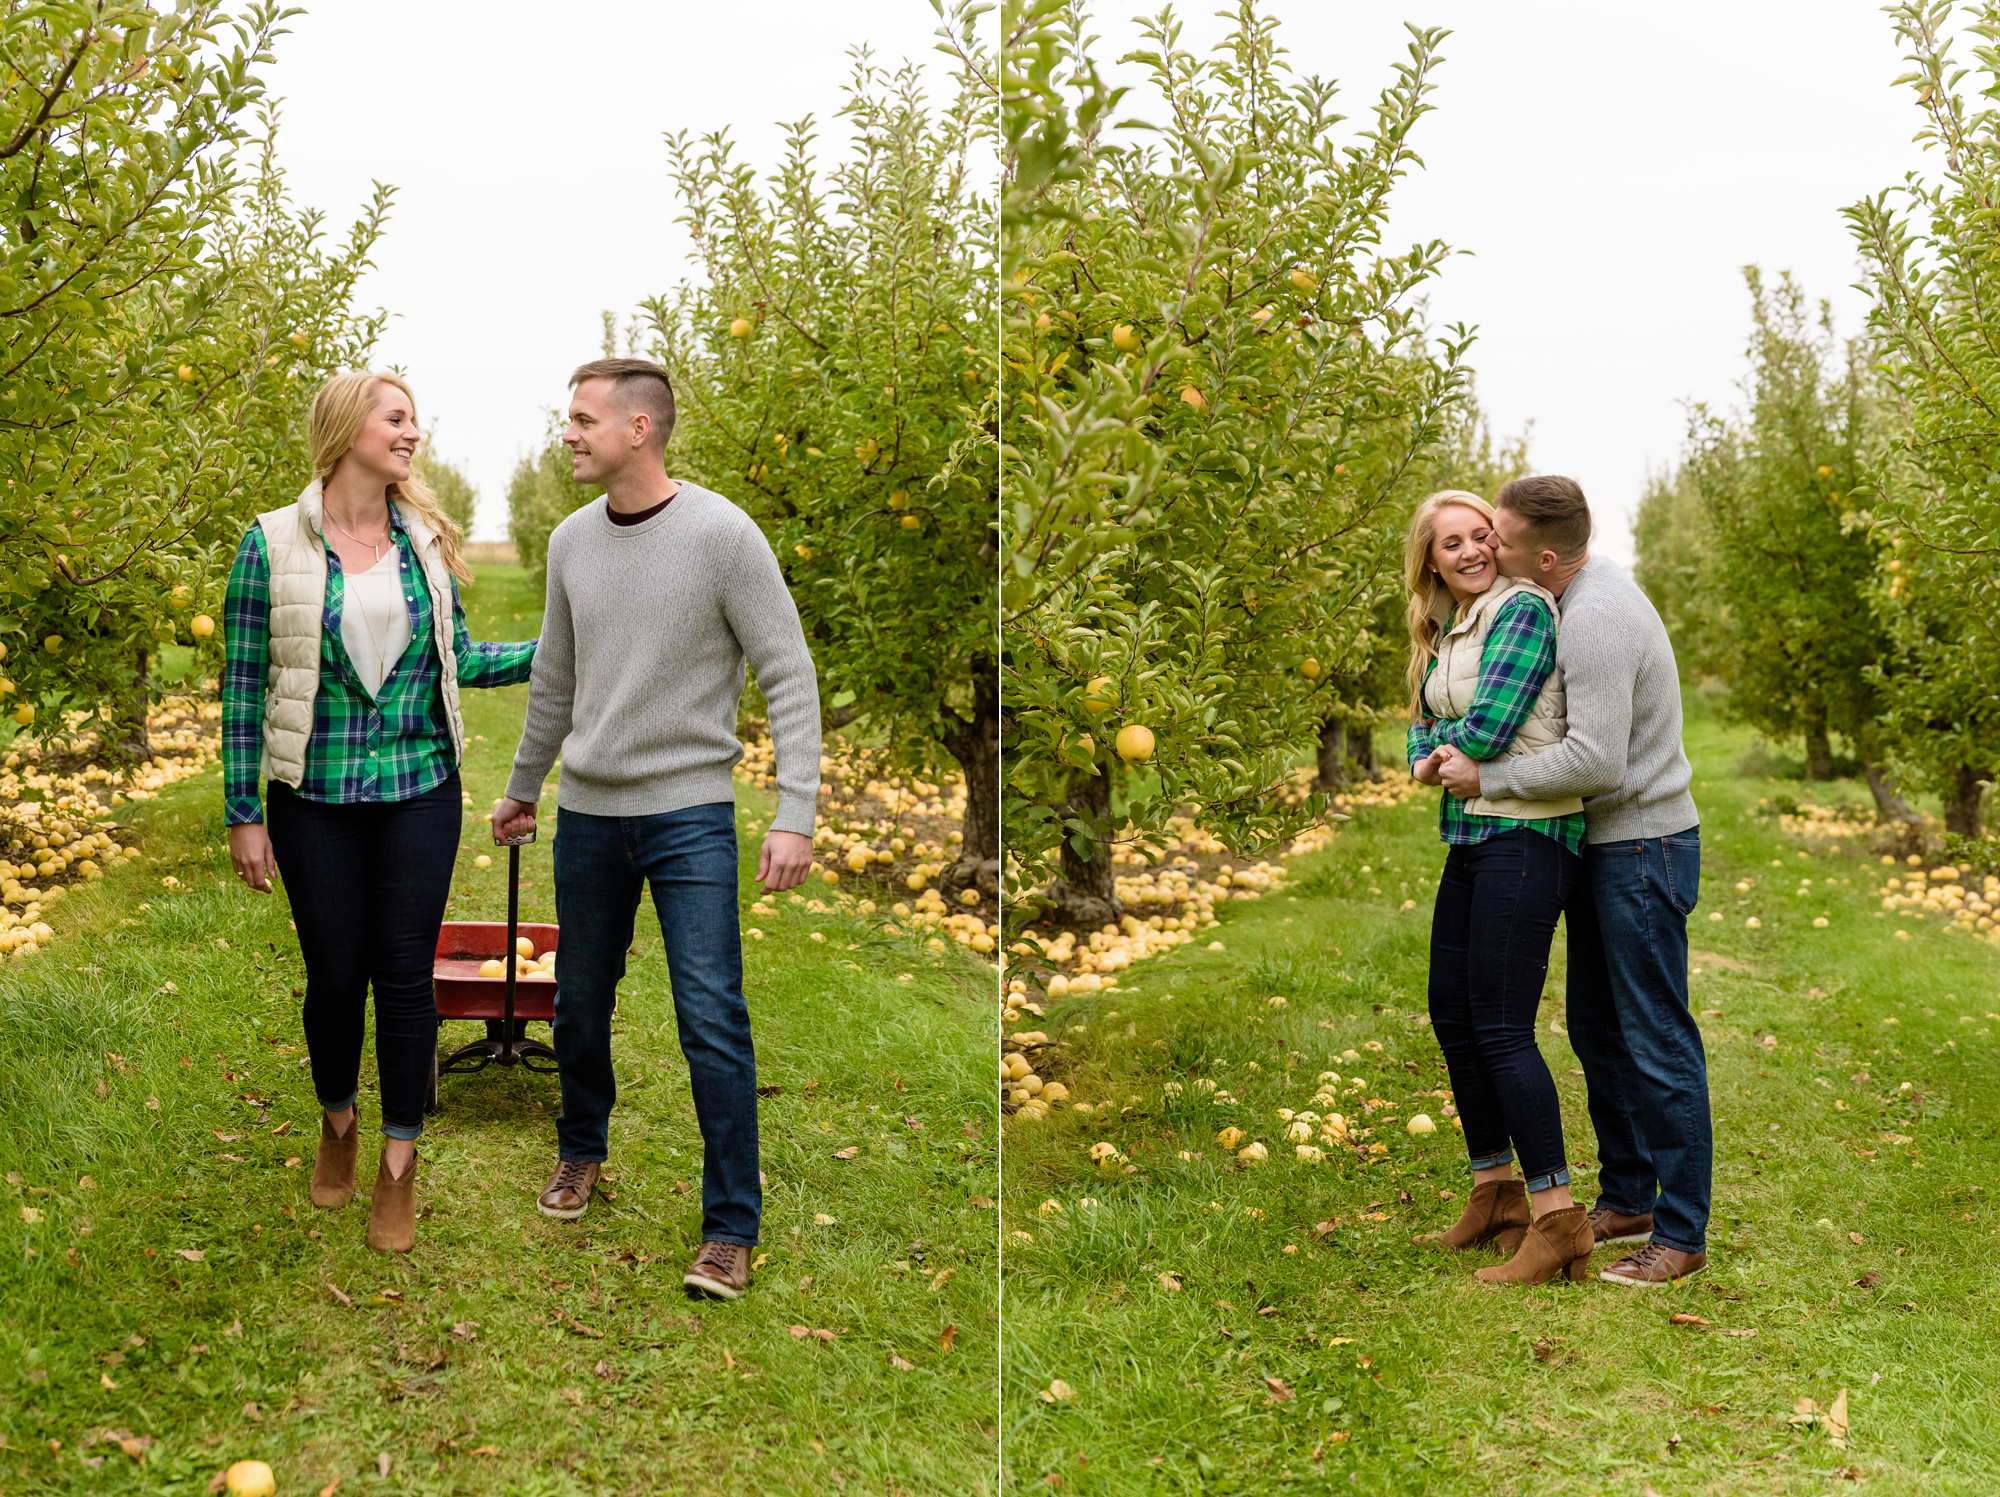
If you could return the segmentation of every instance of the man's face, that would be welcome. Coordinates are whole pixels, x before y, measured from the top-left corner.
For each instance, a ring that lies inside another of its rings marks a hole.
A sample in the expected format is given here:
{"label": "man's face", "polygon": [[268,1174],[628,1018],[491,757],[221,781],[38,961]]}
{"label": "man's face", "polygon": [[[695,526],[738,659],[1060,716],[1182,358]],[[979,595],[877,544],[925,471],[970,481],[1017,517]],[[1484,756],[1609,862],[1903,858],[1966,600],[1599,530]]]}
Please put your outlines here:
{"label": "man's face", "polygon": [[631,462],[642,445],[635,440],[635,419],[631,413],[620,410],[614,399],[615,383],[608,379],[589,379],[575,386],[568,412],[570,419],[561,439],[572,451],[573,477],[577,482],[604,486]]}
{"label": "man's face", "polygon": [[1496,510],[1491,535],[1491,544],[1497,569],[1502,575],[1534,580],[1551,570],[1553,553],[1535,550],[1530,543],[1528,523],[1517,512],[1502,508]]}

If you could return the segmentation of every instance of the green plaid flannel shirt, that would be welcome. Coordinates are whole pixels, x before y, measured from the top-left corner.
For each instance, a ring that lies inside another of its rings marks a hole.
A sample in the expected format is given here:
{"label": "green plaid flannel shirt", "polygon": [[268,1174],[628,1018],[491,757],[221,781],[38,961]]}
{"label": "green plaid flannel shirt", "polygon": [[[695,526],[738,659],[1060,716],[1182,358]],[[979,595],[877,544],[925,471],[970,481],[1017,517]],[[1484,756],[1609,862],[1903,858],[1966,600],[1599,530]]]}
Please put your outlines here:
{"label": "green plaid flannel shirt", "polygon": [[[1482,654],[1480,679],[1471,706],[1463,718],[1413,721],[1407,740],[1408,761],[1412,767],[1441,744],[1449,744],[1476,761],[1488,761],[1505,749],[1529,714],[1555,664],[1555,630],[1547,606],[1531,593],[1523,592],[1496,609]],[[1585,833],[1585,817],[1581,812],[1562,817],[1522,819],[1475,815],[1465,809],[1467,803],[1447,791],[1441,796],[1440,837],[1447,844],[1471,845],[1520,826],[1554,837],[1573,853],[1580,853]]]}
{"label": "green plaid flannel shirt", "polygon": [[[444,782],[457,766],[440,683],[441,663],[433,642],[433,606],[401,514],[389,510],[411,624],[411,640],[372,699],[361,685],[340,636],[345,577],[337,554],[328,549],[328,582],[323,611],[319,684],[299,795],[306,799],[330,803],[394,802],[420,795]],[[263,821],[259,776],[269,661],[269,569],[261,526],[251,525],[239,548],[225,593],[222,745],[226,822],[230,825]],[[473,643],[453,584],[453,618],[458,682],[461,687],[505,686],[529,679],[537,640]]]}

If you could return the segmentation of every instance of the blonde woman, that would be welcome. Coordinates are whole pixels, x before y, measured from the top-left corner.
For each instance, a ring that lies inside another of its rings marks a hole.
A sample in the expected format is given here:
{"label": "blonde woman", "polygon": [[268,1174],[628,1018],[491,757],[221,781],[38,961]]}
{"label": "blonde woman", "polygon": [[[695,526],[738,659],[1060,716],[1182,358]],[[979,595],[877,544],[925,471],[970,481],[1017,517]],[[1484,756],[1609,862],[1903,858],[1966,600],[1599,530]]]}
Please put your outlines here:
{"label": "blonde woman", "polygon": [[[1541,1283],[1558,1274],[1582,1279],[1595,1238],[1583,1208],[1572,1202],[1558,1096],[1536,1040],[1535,1023],[1555,924],[1580,874],[1584,819],[1581,799],[1541,802],[1460,798],[1444,795],[1439,830],[1448,848],[1435,906],[1429,984],[1430,1025],[1447,1061],[1475,1184],[1460,1220],[1437,1241],[1459,1251],[1496,1240],[1511,1261],[1476,1271],[1488,1282]],[[1440,767],[1456,754],[1479,760],[1538,753],[1560,742],[1566,731],[1563,683],[1555,662],[1558,615],[1553,596],[1532,581],[1500,576],[1494,557],[1493,509],[1477,495],[1450,489],[1420,503],[1406,541],[1411,708],[1408,756],[1417,779],[1440,784]]]}
{"label": "blonde woman", "polygon": [[[529,678],[536,642],[472,643],[455,586],[472,578],[460,552],[461,532],[410,467],[420,439],[414,395],[399,377],[360,370],[330,379],[315,398],[308,427],[313,479],[295,503],[259,516],[242,540],[226,592],[223,745],[226,814],[234,869],[251,889],[269,893],[274,870],[284,877],[307,975],[303,1020],[322,1123],[310,1195],[315,1206],[338,1207],[353,1197],[359,1128],[358,1083],[368,992],[373,987],[383,1146],[366,1235],[371,1249],[404,1253],[415,1243],[415,1150],[437,1041],[431,969],[458,844],[462,812],[458,766],[465,744],[459,689],[513,684]],[[259,776],[268,779],[267,804],[259,804]]]}

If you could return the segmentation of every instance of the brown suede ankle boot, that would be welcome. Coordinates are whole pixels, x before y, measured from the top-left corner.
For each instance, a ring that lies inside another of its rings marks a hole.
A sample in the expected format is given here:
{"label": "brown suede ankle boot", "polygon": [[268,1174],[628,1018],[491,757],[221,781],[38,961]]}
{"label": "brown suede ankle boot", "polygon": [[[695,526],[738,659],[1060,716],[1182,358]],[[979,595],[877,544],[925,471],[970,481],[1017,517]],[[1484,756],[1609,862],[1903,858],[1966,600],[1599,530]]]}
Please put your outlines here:
{"label": "brown suede ankle boot", "polygon": [[1481,1182],[1475,1186],[1459,1219],[1452,1227],[1425,1240],[1445,1249],[1463,1251],[1497,1239],[1501,1249],[1512,1256],[1532,1218],[1523,1181],[1517,1180]]}
{"label": "brown suede ankle boot", "polygon": [[335,1133],[326,1113],[322,1111],[322,1123],[309,1195],[312,1205],[328,1209],[346,1204],[354,1195],[358,1146],[358,1109],[350,1119],[345,1135]]}
{"label": "brown suede ankle boot", "polygon": [[1560,1274],[1579,1282],[1587,1278],[1589,1258],[1595,1244],[1595,1235],[1584,1207],[1576,1205],[1546,1213],[1529,1226],[1519,1249],[1508,1263],[1479,1269],[1474,1277],[1486,1283],[1539,1285]]}
{"label": "brown suede ankle boot", "polygon": [[414,1185],[417,1160],[414,1154],[401,1179],[392,1176],[387,1165],[385,1148],[375,1184],[367,1233],[367,1246],[376,1251],[401,1253],[410,1251],[414,1244],[415,1225]]}

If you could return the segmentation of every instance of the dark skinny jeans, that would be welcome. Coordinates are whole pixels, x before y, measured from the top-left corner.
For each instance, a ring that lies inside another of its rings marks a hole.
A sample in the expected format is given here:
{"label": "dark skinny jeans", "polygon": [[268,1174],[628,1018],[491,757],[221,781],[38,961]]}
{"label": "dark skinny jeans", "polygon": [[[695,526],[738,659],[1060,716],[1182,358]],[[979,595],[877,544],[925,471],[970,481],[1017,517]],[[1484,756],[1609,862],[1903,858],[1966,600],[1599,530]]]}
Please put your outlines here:
{"label": "dark skinny jeans", "polygon": [[1531,1193],[1569,1183],[1559,1098],[1536,1038],[1535,1026],[1555,925],[1581,873],[1582,861],[1552,836],[1518,827],[1471,845],[1449,846],[1434,908],[1429,989],[1431,1027],[1445,1058],[1473,1170],[1502,1166],[1517,1158]]}
{"label": "dark skinny jeans", "polygon": [[424,1105],[435,1057],[438,1024],[432,981],[435,953],[458,847],[462,812],[457,772],[431,791],[403,801],[341,804],[307,801],[282,782],[270,782],[267,798],[268,831],[290,903],[306,972],[303,1024],[319,1106],[338,1112],[356,1101],[369,989],[372,985],[383,1134],[411,1141],[422,1135]]}

